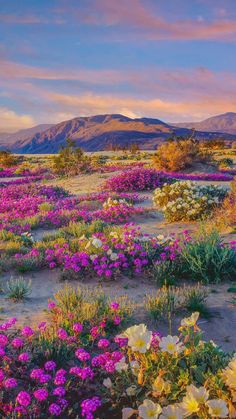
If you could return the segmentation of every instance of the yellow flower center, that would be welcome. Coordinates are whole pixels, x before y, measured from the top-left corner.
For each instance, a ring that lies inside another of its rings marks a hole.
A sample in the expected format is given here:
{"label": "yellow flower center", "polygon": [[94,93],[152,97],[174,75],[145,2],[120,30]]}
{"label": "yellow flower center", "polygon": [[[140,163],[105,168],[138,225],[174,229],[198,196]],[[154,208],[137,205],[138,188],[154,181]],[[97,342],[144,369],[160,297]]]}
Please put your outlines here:
{"label": "yellow flower center", "polygon": [[142,339],[137,339],[135,342],[135,346],[138,348],[142,348],[145,344],[145,341]]}
{"label": "yellow flower center", "polygon": [[220,416],[222,413],[222,409],[219,407],[215,407],[213,408],[212,409],[212,414],[214,414],[216,416]]}
{"label": "yellow flower center", "polygon": [[175,350],[175,346],[174,343],[168,343],[167,345],[167,349],[171,351],[174,351]]}
{"label": "yellow flower center", "polygon": [[188,399],[186,405],[186,410],[187,408],[188,412],[192,412],[193,413],[198,411],[199,410],[199,406],[198,403],[195,399],[191,398],[192,399]]}
{"label": "yellow flower center", "polygon": [[150,410],[147,410],[147,413],[148,417],[152,418],[154,415],[155,417],[156,411],[152,409],[148,409]]}

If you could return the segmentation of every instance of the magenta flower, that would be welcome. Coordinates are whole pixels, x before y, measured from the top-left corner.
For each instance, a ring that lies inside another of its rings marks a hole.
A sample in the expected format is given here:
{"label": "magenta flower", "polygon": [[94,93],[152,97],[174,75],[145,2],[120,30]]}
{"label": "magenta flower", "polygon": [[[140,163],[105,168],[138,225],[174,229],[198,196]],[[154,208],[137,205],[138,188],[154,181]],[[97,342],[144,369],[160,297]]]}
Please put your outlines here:
{"label": "magenta flower", "polygon": [[107,339],[100,339],[98,342],[98,348],[103,349],[108,348],[110,344],[110,341]]}
{"label": "magenta flower", "polygon": [[114,310],[114,311],[118,310],[120,306],[119,303],[118,303],[115,301],[114,301],[110,303],[110,309]]}
{"label": "magenta flower", "polygon": [[76,333],[81,333],[83,329],[83,325],[80,323],[75,323],[73,326],[73,331]]}
{"label": "magenta flower", "polygon": [[24,344],[23,340],[21,338],[17,338],[17,337],[13,339],[11,343],[12,345],[15,349],[21,348]]}
{"label": "magenta flower", "polygon": [[86,361],[90,359],[91,357],[89,353],[82,348],[80,348],[76,350],[75,354],[77,358],[81,361]]}
{"label": "magenta flower", "polygon": [[93,413],[102,405],[101,400],[97,397],[92,397],[94,398],[83,400],[83,402],[81,404],[82,413],[82,417],[84,417],[87,419],[93,419]]}
{"label": "magenta flower", "polygon": [[28,326],[24,326],[26,327],[23,327],[21,331],[21,335],[25,337],[31,337],[34,333],[34,331]]}
{"label": "magenta flower", "polygon": [[62,340],[66,340],[68,338],[68,334],[67,334],[66,330],[62,329],[64,328],[59,328],[57,332],[58,337]]}
{"label": "magenta flower", "polygon": [[4,347],[8,344],[8,340],[7,336],[6,336],[2,334],[0,334],[0,347]]}
{"label": "magenta flower", "polygon": [[4,387],[7,389],[11,389],[16,387],[18,383],[17,384],[17,380],[13,378],[9,378],[5,380],[4,383]]}
{"label": "magenta flower", "polygon": [[61,397],[65,396],[66,392],[65,388],[60,386],[61,387],[56,387],[53,391],[53,395],[60,397]]}
{"label": "magenta flower", "polygon": [[26,407],[31,403],[31,397],[29,393],[25,391],[20,391],[17,396],[16,399],[16,400],[21,406]]}
{"label": "magenta flower", "polygon": [[30,357],[28,353],[27,352],[23,352],[25,353],[21,353],[18,357],[18,360],[21,362],[25,363],[29,361]]}
{"label": "magenta flower", "polygon": [[56,367],[56,363],[53,361],[47,361],[44,365],[45,370],[47,371],[51,371],[55,369]]}
{"label": "magenta flower", "polygon": [[49,407],[49,412],[51,415],[58,416],[60,415],[62,410],[61,408],[58,404],[54,403],[52,403]]}
{"label": "magenta flower", "polygon": [[37,389],[33,394],[36,399],[41,402],[46,400],[48,396],[48,391],[46,389],[42,388],[41,389]]}

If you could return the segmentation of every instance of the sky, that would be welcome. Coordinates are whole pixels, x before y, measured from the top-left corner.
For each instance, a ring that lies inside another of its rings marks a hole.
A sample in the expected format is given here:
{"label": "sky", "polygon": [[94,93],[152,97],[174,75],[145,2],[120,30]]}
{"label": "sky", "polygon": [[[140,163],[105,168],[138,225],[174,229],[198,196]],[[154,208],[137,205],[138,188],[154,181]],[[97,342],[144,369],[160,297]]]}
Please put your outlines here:
{"label": "sky", "polygon": [[12,132],[43,123],[56,123],[79,116],[110,113],[120,113],[132,118],[145,116],[161,119],[167,122],[199,121],[211,116],[227,112],[236,112],[236,0],[7,0],[0,0],[0,132]]}

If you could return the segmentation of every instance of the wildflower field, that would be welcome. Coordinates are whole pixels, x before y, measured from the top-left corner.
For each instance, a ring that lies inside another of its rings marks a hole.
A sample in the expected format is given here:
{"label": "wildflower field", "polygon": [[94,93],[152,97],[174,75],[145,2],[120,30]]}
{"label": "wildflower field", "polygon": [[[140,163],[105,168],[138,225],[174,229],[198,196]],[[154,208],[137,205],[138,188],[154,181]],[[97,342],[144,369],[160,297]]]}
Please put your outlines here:
{"label": "wildflower field", "polygon": [[87,154],[69,149],[56,156],[33,156],[15,159],[11,165],[0,168],[0,417],[7,418],[130,418],[236,418],[236,188],[234,155],[229,167],[226,158],[219,163],[212,153],[212,162],[206,164],[206,156],[201,150],[203,165],[172,170],[169,163],[161,164],[165,151],[164,146],[158,156],[147,152]]}

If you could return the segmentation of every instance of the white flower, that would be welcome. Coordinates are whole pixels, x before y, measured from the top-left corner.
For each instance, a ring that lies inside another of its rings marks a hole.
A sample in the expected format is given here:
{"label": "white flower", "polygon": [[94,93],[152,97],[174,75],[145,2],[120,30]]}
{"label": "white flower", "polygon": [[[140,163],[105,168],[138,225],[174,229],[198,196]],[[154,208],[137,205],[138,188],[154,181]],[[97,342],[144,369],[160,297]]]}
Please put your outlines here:
{"label": "white flower", "polygon": [[132,385],[126,389],[126,394],[129,396],[134,396],[136,393],[137,387],[134,385]]}
{"label": "white flower", "polygon": [[134,360],[136,361],[131,361],[130,364],[131,370],[133,374],[137,376],[139,371],[139,365],[138,361]]}
{"label": "white flower", "polygon": [[138,325],[136,325],[131,327],[126,330],[124,334],[128,339],[128,344],[131,348],[132,350],[136,352],[145,353],[150,347],[152,336],[152,332],[148,331],[146,325],[142,324]]}
{"label": "white flower", "polygon": [[159,418],[160,419],[183,419],[184,415],[184,413],[182,409],[179,405],[168,405],[168,406],[163,408],[162,413]]}
{"label": "white flower", "polygon": [[162,410],[161,406],[160,405],[155,403],[148,399],[144,399],[142,406],[141,404],[138,409],[139,415],[142,419],[157,419]]}
{"label": "white flower", "polygon": [[109,377],[103,380],[103,384],[106,388],[110,389],[112,387],[112,383],[110,378]]}
{"label": "white flower", "polygon": [[130,408],[123,408],[122,411],[122,419],[128,419],[133,415],[134,411],[134,409]]}
{"label": "white flower", "polygon": [[163,352],[167,352],[171,354],[179,353],[183,351],[184,349],[183,343],[179,342],[179,338],[176,336],[172,336],[168,335],[167,337],[163,337],[160,342],[159,346],[162,351]]}
{"label": "white flower", "polygon": [[115,364],[115,370],[120,373],[120,372],[125,371],[128,369],[128,365],[125,360],[125,357],[123,357],[120,361]]}
{"label": "white flower", "polygon": [[205,403],[208,399],[209,395],[209,392],[203,386],[198,388],[191,384],[192,385],[187,386],[187,394],[191,394],[196,401],[200,404],[201,404]]}
{"label": "white flower", "polygon": [[118,258],[118,257],[117,253],[113,252],[110,254],[110,258],[112,261],[116,261]]}
{"label": "white flower", "polygon": [[228,410],[227,405],[225,401],[221,399],[215,399],[213,400],[209,400],[207,403],[207,405],[209,409],[209,413],[211,416],[212,417],[224,418],[228,416],[229,411]]}
{"label": "white flower", "polygon": [[97,254],[92,254],[94,255],[90,255],[90,258],[92,261],[96,259],[98,256]]}
{"label": "white flower", "polygon": [[186,318],[182,319],[181,324],[181,326],[186,327],[191,327],[195,325],[199,317],[199,312],[193,312],[191,316]]}
{"label": "white flower", "polygon": [[95,237],[92,241],[92,245],[97,248],[100,248],[102,245],[102,241],[100,239],[96,238]]}

